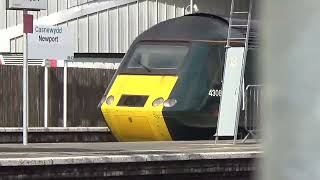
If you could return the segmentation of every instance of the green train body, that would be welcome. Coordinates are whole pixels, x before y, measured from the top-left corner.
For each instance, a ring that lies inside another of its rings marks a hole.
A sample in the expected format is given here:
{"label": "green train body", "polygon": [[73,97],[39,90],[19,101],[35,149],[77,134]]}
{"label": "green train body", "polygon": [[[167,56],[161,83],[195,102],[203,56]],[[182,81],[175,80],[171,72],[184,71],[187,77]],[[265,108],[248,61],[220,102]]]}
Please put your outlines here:
{"label": "green train body", "polygon": [[[178,140],[193,140],[208,139],[215,134],[218,118],[224,68],[228,23],[224,19],[213,15],[203,14],[196,14],[169,20],[154,26],[137,37],[129,49],[100,103],[100,107],[106,121],[115,137],[120,141]],[[256,49],[249,48],[247,55],[247,63],[245,77],[245,84],[254,84],[257,80],[254,70],[257,57]],[[241,41],[232,41],[232,46],[244,46]],[[233,30],[233,34],[243,35],[241,31]],[[243,117],[240,116],[240,127],[242,127]]]}

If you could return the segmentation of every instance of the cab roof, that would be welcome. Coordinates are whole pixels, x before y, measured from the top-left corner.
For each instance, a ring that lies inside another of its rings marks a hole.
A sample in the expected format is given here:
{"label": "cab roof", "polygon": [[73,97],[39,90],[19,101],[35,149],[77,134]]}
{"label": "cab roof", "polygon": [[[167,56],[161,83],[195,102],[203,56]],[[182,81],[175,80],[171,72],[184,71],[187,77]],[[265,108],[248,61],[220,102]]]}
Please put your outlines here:
{"label": "cab roof", "polygon": [[[134,44],[141,41],[170,41],[174,40],[181,41],[226,41],[228,34],[228,22],[227,18],[222,17],[210,14],[201,13],[197,13],[167,20],[155,25],[138,36],[135,40]],[[245,37],[245,29],[238,29],[232,28],[232,36],[238,38]],[[250,31],[250,35],[249,44],[252,44],[253,41],[256,41],[256,31],[254,30],[256,25],[252,25]],[[234,23],[243,23],[244,19],[237,19]]]}
{"label": "cab roof", "polygon": [[154,26],[147,30],[137,37],[135,41],[158,40],[181,40],[185,41],[198,40],[202,40],[219,41],[227,39],[228,25],[228,21],[221,17],[209,14],[198,13],[200,14],[193,14],[180,17],[164,21]]}

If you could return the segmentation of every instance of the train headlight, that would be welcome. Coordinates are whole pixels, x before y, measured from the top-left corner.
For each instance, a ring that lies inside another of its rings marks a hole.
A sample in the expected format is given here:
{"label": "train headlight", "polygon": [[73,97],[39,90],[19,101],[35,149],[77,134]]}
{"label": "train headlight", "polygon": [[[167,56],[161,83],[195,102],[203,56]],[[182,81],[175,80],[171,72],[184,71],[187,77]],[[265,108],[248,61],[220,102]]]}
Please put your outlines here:
{"label": "train headlight", "polygon": [[153,107],[155,107],[163,103],[164,101],[165,100],[161,97],[160,97],[156,99],[155,99],[152,104]]}
{"label": "train headlight", "polygon": [[114,100],[114,96],[110,95],[112,96],[110,96],[106,99],[106,103],[109,105],[111,105],[112,104]]}
{"label": "train headlight", "polygon": [[177,102],[177,100],[172,98],[173,99],[168,99],[165,101],[164,101],[163,105],[164,103],[164,107],[171,107],[175,106],[175,105]]}

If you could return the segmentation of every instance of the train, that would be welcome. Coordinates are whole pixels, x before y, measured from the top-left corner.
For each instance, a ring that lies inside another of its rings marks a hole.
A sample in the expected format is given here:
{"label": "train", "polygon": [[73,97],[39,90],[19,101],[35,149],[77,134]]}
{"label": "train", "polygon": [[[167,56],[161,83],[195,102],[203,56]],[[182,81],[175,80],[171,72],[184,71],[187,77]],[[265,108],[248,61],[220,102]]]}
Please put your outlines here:
{"label": "train", "polygon": [[[118,141],[161,141],[200,140],[211,139],[216,132],[222,88],[226,47],[228,32],[228,20],[222,17],[210,14],[197,13],[199,14],[191,14],[161,22],[142,33],[133,41],[98,105],[111,132]],[[247,64],[245,74],[245,83],[248,84],[256,82],[254,63],[257,58],[257,48],[253,46],[248,49],[247,56]],[[239,29],[233,28],[231,32],[239,37],[245,34]],[[244,41],[234,40],[229,42],[234,46],[243,46]],[[241,114],[239,128],[243,127],[243,118]]]}

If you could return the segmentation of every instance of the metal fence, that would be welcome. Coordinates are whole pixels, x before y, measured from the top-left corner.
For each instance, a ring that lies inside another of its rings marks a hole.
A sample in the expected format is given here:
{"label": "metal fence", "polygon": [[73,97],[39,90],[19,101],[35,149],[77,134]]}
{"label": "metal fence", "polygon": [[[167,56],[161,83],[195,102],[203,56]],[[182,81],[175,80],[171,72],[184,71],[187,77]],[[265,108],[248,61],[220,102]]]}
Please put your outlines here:
{"label": "metal fence", "polygon": [[249,85],[246,87],[245,94],[245,129],[248,133],[247,135],[244,139],[244,142],[251,134],[251,136],[256,137],[258,132],[260,129],[261,119],[262,115],[261,113],[262,107],[261,109],[262,102],[261,104],[262,96],[262,86],[260,85]]}

